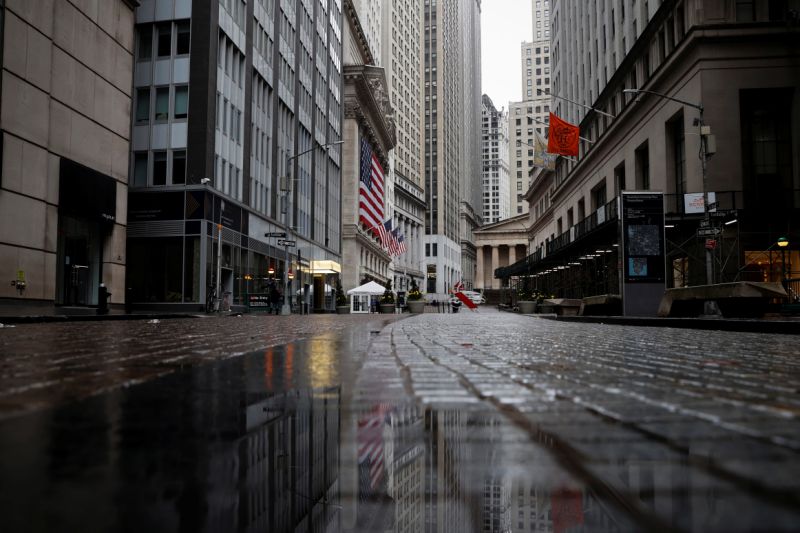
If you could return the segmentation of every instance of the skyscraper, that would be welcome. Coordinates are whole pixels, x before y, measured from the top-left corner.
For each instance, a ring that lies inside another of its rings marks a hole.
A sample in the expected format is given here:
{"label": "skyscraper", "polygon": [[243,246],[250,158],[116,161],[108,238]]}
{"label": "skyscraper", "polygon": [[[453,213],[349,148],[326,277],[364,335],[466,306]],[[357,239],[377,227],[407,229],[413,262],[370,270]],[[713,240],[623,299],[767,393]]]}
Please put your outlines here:
{"label": "skyscraper", "polygon": [[423,287],[422,254],[424,233],[425,199],[423,190],[421,121],[423,100],[420,78],[422,70],[422,3],[399,0],[383,0],[382,5],[382,56],[381,65],[385,68],[388,87],[393,110],[397,143],[390,155],[390,171],[393,185],[391,197],[393,225],[403,236],[408,251],[393,258],[394,283],[392,287],[399,291],[407,291],[413,277],[419,286]]}
{"label": "skyscraper", "polygon": [[534,151],[533,146],[536,133],[546,138],[549,118],[551,77],[550,50],[550,0],[531,0],[532,16],[532,41],[521,43],[522,102],[511,102],[509,112],[510,164],[512,176],[510,183],[511,215],[518,215],[527,210],[527,205],[523,197],[530,184],[529,173],[532,168]]}
{"label": "skyscraper", "polygon": [[509,195],[508,140],[508,121],[507,114],[502,110],[497,110],[490,98],[484,93],[482,107],[482,123],[483,197],[482,216],[485,225],[510,217]]}
{"label": "skyscraper", "polygon": [[[263,292],[271,275],[295,274],[294,289],[312,283],[316,286],[314,308],[323,306],[324,280],[340,271],[340,240],[341,167],[340,146],[321,147],[342,139],[342,15],[339,0],[306,3],[230,0],[199,2],[149,0],[137,8],[135,90],[128,244],[130,260],[129,283],[134,301],[195,307],[207,299],[210,290],[219,289],[224,303],[243,306],[245,294]],[[264,233],[283,233],[297,242],[290,252]]]}
{"label": "skyscraper", "polygon": [[472,231],[480,225],[481,194],[480,171],[480,0],[458,1],[427,2],[424,7],[424,114],[423,118],[425,191],[427,207],[425,226],[426,293],[443,295],[456,282],[463,279],[467,287],[471,287],[476,266],[476,259]]}

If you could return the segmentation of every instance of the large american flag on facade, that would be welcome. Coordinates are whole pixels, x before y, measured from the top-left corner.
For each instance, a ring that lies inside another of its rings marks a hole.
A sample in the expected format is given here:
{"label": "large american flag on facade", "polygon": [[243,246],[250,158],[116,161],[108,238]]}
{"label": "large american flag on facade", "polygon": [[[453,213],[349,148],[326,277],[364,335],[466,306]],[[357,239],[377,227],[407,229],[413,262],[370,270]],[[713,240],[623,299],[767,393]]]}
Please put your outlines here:
{"label": "large american flag on facade", "polygon": [[362,137],[361,142],[359,201],[359,220],[372,230],[374,235],[381,236],[380,226],[382,226],[384,219],[384,172],[368,141]]}

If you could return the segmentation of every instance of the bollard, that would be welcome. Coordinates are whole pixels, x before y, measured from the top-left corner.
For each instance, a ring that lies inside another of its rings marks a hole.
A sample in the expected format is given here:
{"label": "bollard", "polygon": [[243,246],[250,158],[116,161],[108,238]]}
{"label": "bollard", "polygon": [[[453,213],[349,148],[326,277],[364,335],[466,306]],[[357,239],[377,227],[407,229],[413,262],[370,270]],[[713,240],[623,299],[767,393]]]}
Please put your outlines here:
{"label": "bollard", "polygon": [[98,300],[97,315],[104,315],[108,314],[109,310],[108,305],[108,300],[111,294],[107,289],[103,282],[101,283],[98,290]]}

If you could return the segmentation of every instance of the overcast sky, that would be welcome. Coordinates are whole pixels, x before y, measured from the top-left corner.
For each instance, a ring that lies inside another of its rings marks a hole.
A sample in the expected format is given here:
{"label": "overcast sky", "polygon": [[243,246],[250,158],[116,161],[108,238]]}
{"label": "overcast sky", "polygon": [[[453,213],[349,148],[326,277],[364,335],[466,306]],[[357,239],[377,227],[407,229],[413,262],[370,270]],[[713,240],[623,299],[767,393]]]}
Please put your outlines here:
{"label": "overcast sky", "polygon": [[508,110],[508,101],[521,101],[520,43],[532,40],[531,0],[484,0],[480,3],[482,8],[481,29],[482,61],[482,92],[490,97],[498,109],[503,107]]}

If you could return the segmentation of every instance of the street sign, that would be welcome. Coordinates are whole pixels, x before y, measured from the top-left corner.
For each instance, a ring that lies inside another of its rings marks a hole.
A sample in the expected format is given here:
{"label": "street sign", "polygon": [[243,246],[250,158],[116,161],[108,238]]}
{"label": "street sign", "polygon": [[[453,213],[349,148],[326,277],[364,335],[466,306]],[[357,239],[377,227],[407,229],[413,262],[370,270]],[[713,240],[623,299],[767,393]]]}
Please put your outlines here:
{"label": "street sign", "polygon": [[699,225],[700,228],[707,228],[711,226],[711,221],[709,220],[700,220]]}
{"label": "street sign", "polygon": [[714,237],[720,234],[722,229],[713,227],[711,228],[701,228],[697,230],[697,236],[702,238],[707,237]]}
{"label": "street sign", "polygon": [[737,210],[733,209],[726,210],[718,210],[714,212],[710,212],[709,215],[712,218],[726,218],[730,216],[734,218],[737,214]]}
{"label": "street sign", "polygon": [[296,246],[296,241],[294,240],[279,239],[277,242],[278,246],[283,246],[292,247]]}
{"label": "street sign", "polygon": [[711,212],[716,211],[718,206],[718,202],[709,202],[708,207],[708,211]]}
{"label": "street sign", "polygon": [[715,249],[717,245],[717,241],[714,239],[706,239],[705,244],[705,248],[709,250],[713,250]]}
{"label": "street sign", "polygon": [[264,233],[265,237],[272,238],[285,238],[287,233],[283,232],[267,232],[269,233]]}

